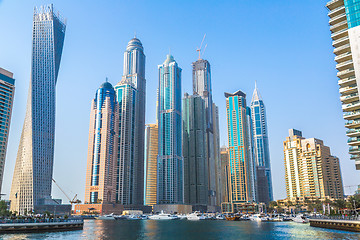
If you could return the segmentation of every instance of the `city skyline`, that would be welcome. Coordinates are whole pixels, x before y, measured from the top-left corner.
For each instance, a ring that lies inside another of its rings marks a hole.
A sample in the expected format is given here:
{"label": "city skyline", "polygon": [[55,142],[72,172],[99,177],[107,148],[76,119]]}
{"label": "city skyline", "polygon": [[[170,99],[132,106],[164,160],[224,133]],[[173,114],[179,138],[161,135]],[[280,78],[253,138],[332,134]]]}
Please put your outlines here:
{"label": "city skyline", "polygon": [[[256,79],[253,77],[250,79],[254,80],[252,81],[251,85],[247,86],[246,84],[245,77],[243,81],[241,76],[238,77],[239,81],[235,80],[230,84],[229,82],[229,84],[225,90],[231,92],[231,89],[239,88],[244,89],[244,91],[249,93],[252,91],[250,90],[253,85],[253,81],[258,80],[262,93],[266,101],[270,98],[271,100],[271,91],[268,90],[269,88],[266,83],[266,78],[264,77],[260,77],[256,76]],[[222,94],[218,88],[223,80],[221,76],[215,72],[217,72],[218,73],[222,71],[221,65],[219,65],[219,62],[215,61],[215,63],[212,59],[216,55],[211,55],[211,51],[210,44],[207,50],[206,57],[208,59],[210,59],[212,63],[213,67],[215,65],[212,70],[215,74],[216,77],[214,77],[214,73],[212,77],[213,84],[216,84],[217,88],[213,88],[216,89],[216,94],[215,93],[213,94],[218,96],[217,97],[216,103],[219,105],[221,114],[220,113],[220,118],[224,119],[224,105],[225,100],[223,98],[219,98],[218,95]],[[81,187],[80,191],[76,189],[72,189],[69,184],[65,182],[63,176],[61,176],[62,169],[65,169],[65,167],[60,167],[56,179],[62,179],[60,182],[62,186],[66,185],[68,189],[71,189],[71,191],[75,192],[75,191],[80,194],[80,197],[83,191]],[[281,136],[286,136],[287,128],[273,128],[272,125],[273,121],[271,121],[271,117],[270,116],[269,126],[269,130],[270,134],[269,135],[270,139],[272,138],[272,134],[276,131],[282,132]],[[330,146],[334,149],[333,147],[336,143],[329,143],[334,140],[329,137],[326,137],[326,132],[321,133],[323,134],[318,134],[312,131],[306,130],[306,132],[311,132],[311,135],[315,135],[320,137],[320,138],[325,140],[328,144]],[[342,151],[344,152],[333,150],[333,154],[339,156],[340,161],[341,163],[346,162],[346,158],[350,158],[348,157],[346,152],[347,150],[345,147]],[[12,125],[12,129],[10,134],[10,138],[14,138],[13,142],[11,143],[17,145],[18,143],[19,136],[15,136],[14,133],[14,129],[16,126],[19,127],[17,124],[15,127],[13,122]],[[95,87],[88,93],[92,95],[94,91],[99,85],[100,84],[99,80],[92,76],[91,80],[91,88],[95,85],[97,85],[97,87]],[[224,124],[224,121],[222,119],[220,126],[222,138],[221,143],[221,145],[227,141],[224,141],[224,134],[226,137],[226,128]],[[271,146],[270,151],[272,156],[274,153],[272,152],[276,152],[279,151],[278,147],[273,147],[279,145],[279,142],[273,141],[275,140],[270,140]],[[189,92],[191,88],[189,88],[189,81],[191,86],[191,75],[189,70],[186,74],[186,78],[187,79],[183,78],[183,82],[187,84],[186,89]],[[18,72],[21,77],[21,73],[19,73],[19,71],[15,71],[14,67],[9,67],[5,61],[5,60],[0,57],[0,63],[6,63],[4,67],[9,70],[13,72],[14,72],[15,76],[18,76]],[[346,144],[345,134],[345,130],[343,128],[343,122],[339,121],[342,124],[339,124],[340,126],[338,130],[340,134],[338,135],[343,139],[345,139],[344,143]],[[153,96],[149,99],[152,99],[152,101],[146,101],[148,102],[147,107],[154,109],[155,107],[155,103],[153,100],[154,93],[152,89],[151,91],[147,91],[148,94],[152,94]],[[272,162],[272,168],[274,168],[274,166],[279,166],[278,162],[282,163],[281,158],[271,156]],[[181,58],[177,57],[181,63],[180,66],[187,65],[188,65],[192,62],[185,59],[187,58],[182,56]],[[268,103],[267,104],[268,115],[272,116],[275,115],[276,111],[271,110],[275,108]],[[151,44],[151,40],[149,44],[149,36],[145,36],[147,35],[143,33],[140,35],[142,40],[147,38],[147,42],[144,44],[150,49]],[[87,125],[89,121],[85,118],[89,117],[87,112],[84,116],[80,116],[82,120],[81,125]],[[19,105],[17,106],[20,106],[20,104],[24,104],[24,102],[20,103],[18,102],[24,99],[21,98],[21,91],[20,89],[20,93],[16,93],[15,99]],[[294,125],[294,127],[301,128],[302,124],[299,124],[299,120],[295,120],[294,122],[289,123],[289,125]],[[8,156],[7,162],[6,171],[9,171],[8,169],[10,169],[10,175],[12,174],[11,168],[7,166],[12,163],[8,163],[15,160],[13,159],[15,158],[9,159],[9,157]],[[110,82],[114,83],[118,82],[119,78],[110,77]],[[27,86],[27,82],[26,78],[20,78],[21,80],[22,85],[23,85]],[[146,122],[147,123],[156,122],[151,120],[155,117],[147,117]],[[91,98],[86,98],[88,99],[84,99],[84,102],[87,102],[87,107],[84,108],[88,111],[88,105],[90,101]],[[59,143],[64,146],[62,147],[63,151],[68,148],[65,147],[63,140],[62,142],[58,140],[57,139],[57,143]],[[60,8],[69,19],[70,17],[65,10],[64,12],[63,7],[62,7],[57,6],[59,10]],[[123,41],[116,43],[120,46],[115,46],[121,48],[124,44],[124,43],[128,41]],[[277,196],[275,196],[275,199],[284,198],[284,194],[277,194]],[[151,79],[151,84],[154,84],[156,82],[156,78],[152,77],[147,79]],[[82,182],[84,182],[85,177],[83,176],[82,175],[80,180],[80,176],[77,180],[77,181]],[[333,94],[331,98],[335,100],[333,101],[338,101],[337,95]],[[62,124],[62,127],[66,127],[68,125],[64,124],[64,120],[60,119],[60,124]],[[338,109],[337,113],[335,115],[340,118],[341,118],[341,111]],[[273,190],[279,192],[283,191],[279,185],[278,189],[276,188]],[[208,34],[207,42],[208,41],[214,41],[210,39],[212,38],[210,34]],[[193,44],[195,46],[198,44],[199,40],[195,40],[194,39]],[[65,133],[61,133],[58,129],[56,134],[60,134],[60,140],[62,135]],[[166,47],[162,47],[166,49],[158,48],[159,51],[167,51]],[[1,11],[1,7],[6,4],[6,1],[1,3],[0,7],[0,11]],[[197,55],[196,54],[195,49],[194,47],[192,58]],[[117,58],[121,58],[121,54],[119,51],[117,54]],[[68,51],[66,43],[64,52],[68,53]],[[86,140],[84,141],[85,138],[82,135],[81,139],[85,142],[85,146],[87,142]],[[154,71],[154,66],[155,65],[151,64],[151,71]],[[126,40],[130,39],[132,34],[130,33],[131,34],[126,37]],[[88,86],[82,91],[87,91],[90,87],[90,86]],[[86,163],[86,159],[85,161],[83,156],[81,160],[78,160]],[[64,96],[64,93],[59,93],[59,97]],[[351,184],[346,184],[346,181],[344,185],[352,185],[357,183],[355,182]],[[349,164],[354,168],[353,164],[350,160]],[[190,55],[192,54],[191,50],[186,54]],[[62,194],[61,193],[57,196],[63,198]],[[313,119],[308,117],[308,121],[312,121]],[[59,160],[57,164],[61,164],[61,160]],[[79,155],[84,156],[84,152],[83,152]],[[106,73],[102,73],[103,76],[106,76]],[[296,115],[292,115],[292,118],[295,118]],[[342,157],[338,155],[340,154],[346,157]],[[275,181],[273,180],[275,183],[279,182],[279,180]],[[329,62],[333,61],[330,57]],[[17,118],[22,118],[18,116],[20,115],[16,115]],[[330,46],[331,48],[331,43],[327,42]],[[75,81],[74,83],[75,87],[77,84]],[[86,81],[84,83],[83,79],[81,82],[84,84]],[[336,80],[334,84],[336,88]],[[13,153],[9,153],[9,154],[13,156]],[[66,135],[68,135],[72,134],[71,132]],[[201,35],[199,36],[200,40],[201,40]],[[174,49],[172,46],[172,51],[174,51]],[[64,106],[65,102],[61,104]],[[328,35],[324,36],[328,38]],[[99,79],[104,79],[104,77],[103,77]],[[67,83],[71,83],[68,80]],[[21,110],[15,110],[18,112]],[[319,118],[321,118],[321,117],[319,113]],[[86,129],[89,126],[85,126]],[[9,174],[9,173],[6,172],[5,174]],[[325,25],[325,30],[327,30]],[[141,33],[139,32],[139,30],[137,34]],[[119,66],[117,70],[118,72],[119,68]],[[17,98],[20,96],[19,100]],[[84,122],[84,117],[86,120]],[[330,128],[329,129],[333,130],[334,129]],[[90,80],[90,79],[87,79],[87,81]],[[85,153],[86,153],[86,149],[85,148]],[[70,46],[71,48],[71,44],[69,44]],[[175,55],[177,56],[177,54],[173,54]],[[19,84],[19,80],[17,83]],[[149,114],[146,116],[150,116]],[[59,153],[60,155],[61,157],[61,153]],[[345,163],[343,164],[347,164],[349,163]],[[95,75],[98,74],[97,72]],[[212,37],[215,38],[215,36]],[[68,63],[67,66],[69,66]],[[147,68],[150,69],[150,67]],[[64,77],[61,78],[64,79]],[[59,114],[59,112],[56,113]],[[80,182],[79,185],[81,185]],[[326,18],[326,13],[325,16]],[[73,64],[75,63],[70,63]],[[29,68],[28,66],[27,69]],[[155,69],[156,71],[156,66]],[[70,107],[69,105],[68,108]],[[296,127],[299,126],[301,127]],[[281,152],[281,147],[280,150]],[[56,160],[55,163],[56,165]]]}

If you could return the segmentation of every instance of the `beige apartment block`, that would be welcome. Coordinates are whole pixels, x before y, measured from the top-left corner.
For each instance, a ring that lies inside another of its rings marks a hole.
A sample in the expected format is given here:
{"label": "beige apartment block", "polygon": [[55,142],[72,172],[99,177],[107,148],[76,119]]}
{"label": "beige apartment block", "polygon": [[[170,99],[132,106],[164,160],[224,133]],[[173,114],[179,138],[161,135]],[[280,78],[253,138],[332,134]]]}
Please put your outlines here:
{"label": "beige apartment block", "polygon": [[289,136],[284,143],[284,157],[285,173],[287,196],[288,199],[293,199],[301,197],[322,199],[324,198],[339,199],[343,198],[344,193],[340,168],[339,161],[337,157],[331,155],[330,148],[324,145],[323,141],[315,138],[304,139],[300,130],[290,129],[289,132]]}

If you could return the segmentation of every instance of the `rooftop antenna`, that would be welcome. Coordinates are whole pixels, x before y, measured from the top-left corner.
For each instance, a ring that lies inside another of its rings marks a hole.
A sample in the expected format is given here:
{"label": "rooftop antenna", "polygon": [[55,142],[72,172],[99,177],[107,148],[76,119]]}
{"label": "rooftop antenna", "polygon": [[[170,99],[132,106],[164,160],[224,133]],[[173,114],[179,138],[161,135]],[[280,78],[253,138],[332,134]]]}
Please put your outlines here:
{"label": "rooftop antenna", "polygon": [[108,82],[108,77],[106,77],[106,82]]}
{"label": "rooftop antenna", "polygon": [[134,34],[134,38],[136,38],[137,37],[136,32],[135,30]]}
{"label": "rooftop antenna", "polygon": [[201,47],[197,48],[196,52],[197,51],[199,55],[199,61],[201,58],[201,51],[202,45],[205,39],[206,35],[205,33],[200,46]]}

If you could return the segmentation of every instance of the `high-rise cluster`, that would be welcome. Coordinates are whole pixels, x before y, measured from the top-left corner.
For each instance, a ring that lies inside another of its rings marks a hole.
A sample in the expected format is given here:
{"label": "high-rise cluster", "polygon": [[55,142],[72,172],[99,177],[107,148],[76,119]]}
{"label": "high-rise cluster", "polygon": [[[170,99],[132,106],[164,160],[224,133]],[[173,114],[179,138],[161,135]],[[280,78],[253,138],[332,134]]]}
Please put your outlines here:
{"label": "high-rise cluster", "polygon": [[339,160],[337,157],[331,155],[330,148],[324,145],[323,141],[315,138],[306,139],[302,137],[302,132],[294,129],[289,129],[289,135],[284,142],[284,159],[287,197],[290,201],[295,201],[300,198],[314,198],[323,199],[327,198],[336,199],[342,199],[344,195]]}
{"label": "high-rise cluster", "polygon": [[341,94],[340,99],[342,103],[343,117],[345,121],[345,127],[349,129],[345,133],[348,137],[349,153],[352,155],[350,159],[355,161],[356,169],[360,171],[360,113],[359,86],[358,79],[360,79],[360,60],[359,56],[360,52],[360,44],[359,40],[360,34],[360,2],[353,0],[332,0],[327,3],[326,6],[329,10],[328,15],[330,19],[329,22],[333,47],[334,47],[333,53],[335,54],[336,68],[338,70],[337,74],[340,94]]}

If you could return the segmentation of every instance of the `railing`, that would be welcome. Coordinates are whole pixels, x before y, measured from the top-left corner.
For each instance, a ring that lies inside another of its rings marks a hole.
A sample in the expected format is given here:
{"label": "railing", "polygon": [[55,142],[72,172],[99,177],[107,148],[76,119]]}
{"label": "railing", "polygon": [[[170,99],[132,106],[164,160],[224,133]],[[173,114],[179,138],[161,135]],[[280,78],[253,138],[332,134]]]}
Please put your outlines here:
{"label": "railing", "polygon": [[345,11],[345,7],[343,6],[339,6],[341,7],[338,7],[328,12],[328,16],[332,15],[333,13],[341,9],[342,7]]}
{"label": "railing", "polygon": [[337,220],[354,221],[360,221],[360,220],[359,216],[347,216],[343,215],[345,216],[311,216],[310,219],[316,219],[333,220]]}
{"label": "railing", "polygon": [[0,219],[0,224],[15,223],[48,223],[65,222],[77,223],[81,223],[84,221],[81,219]]}
{"label": "railing", "polygon": [[348,60],[344,62],[340,63],[336,65],[336,68],[338,68],[348,65],[349,63],[353,63],[353,62],[352,58],[351,60]]}
{"label": "railing", "polygon": [[353,81],[357,79],[354,77],[350,77],[352,78],[346,78],[338,81],[339,85],[340,84],[347,82]]}

